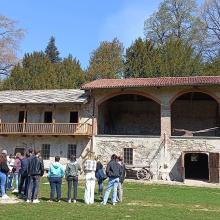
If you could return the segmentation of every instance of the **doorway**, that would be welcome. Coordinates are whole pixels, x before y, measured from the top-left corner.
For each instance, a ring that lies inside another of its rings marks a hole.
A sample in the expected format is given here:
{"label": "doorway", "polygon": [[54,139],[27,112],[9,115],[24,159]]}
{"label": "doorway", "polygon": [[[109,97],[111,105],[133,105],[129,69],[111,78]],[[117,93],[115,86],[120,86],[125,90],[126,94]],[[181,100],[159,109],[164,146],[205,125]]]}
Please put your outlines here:
{"label": "doorway", "polygon": [[190,179],[203,180],[208,181],[209,179],[209,161],[208,154],[206,153],[194,153],[190,152],[192,153],[185,153],[184,158],[185,175],[185,179]]}

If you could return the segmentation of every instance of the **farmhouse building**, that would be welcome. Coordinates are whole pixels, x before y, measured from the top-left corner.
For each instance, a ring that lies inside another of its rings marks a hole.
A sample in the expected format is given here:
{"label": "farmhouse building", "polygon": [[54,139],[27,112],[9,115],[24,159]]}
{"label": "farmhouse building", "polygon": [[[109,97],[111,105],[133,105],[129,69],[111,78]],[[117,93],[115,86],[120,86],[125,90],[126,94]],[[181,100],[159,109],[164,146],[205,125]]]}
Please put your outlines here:
{"label": "farmhouse building", "polygon": [[0,92],[0,146],[12,153],[25,150],[25,148],[32,147],[40,148],[47,167],[55,155],[60,155],[65,164],[70,154],[75,154],[82,162],[89,152],[92,151],[104,161],[108,161],[111,155],[115,153],[123,156],[128,167],[148,167],[152,173],[154,179],[175,180],[181,181],[185,179],[199,179],[214,182],[219,182],[220,123],[220,113],[219,109],[220,97],[220,77],[202,77],[174,77],[123,79],[101,79],[90,82],[82,86],[82,90],[7,91]]}

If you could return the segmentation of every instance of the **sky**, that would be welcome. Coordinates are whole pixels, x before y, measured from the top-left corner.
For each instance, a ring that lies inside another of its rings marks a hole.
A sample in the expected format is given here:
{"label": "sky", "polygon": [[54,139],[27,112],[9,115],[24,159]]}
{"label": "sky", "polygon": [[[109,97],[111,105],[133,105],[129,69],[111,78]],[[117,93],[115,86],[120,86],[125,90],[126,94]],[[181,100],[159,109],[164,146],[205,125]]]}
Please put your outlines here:
{"label": "sky", "polygon": [[24,39],[21,41],[18,55],[21,59],[25,53],[30,53],[34,51],[44,51],[48,43],[50,37],[55,36],[56,44],[62,58],[71,54],[79,60],[83,68],[87,67],[89,63],[89,58],[92,51],[98,48],[101,41],[111,41],[115,36],[122,42],[125,48],[131,45],[134,40],[139,37],[143,37],[144,22],[151,14],[157,10],[161,0],[74,0],[16,0],[0,0],[0,14],[17,21],[17,27],[25,29],[26,33]]}

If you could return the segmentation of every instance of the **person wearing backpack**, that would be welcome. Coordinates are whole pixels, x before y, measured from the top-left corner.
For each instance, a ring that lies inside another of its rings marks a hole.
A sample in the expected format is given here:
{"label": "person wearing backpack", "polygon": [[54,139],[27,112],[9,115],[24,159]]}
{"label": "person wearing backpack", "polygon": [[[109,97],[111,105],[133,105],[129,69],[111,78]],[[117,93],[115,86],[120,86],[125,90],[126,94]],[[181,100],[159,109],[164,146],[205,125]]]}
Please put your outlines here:
{"label": "person wearing backpack", "polygon": [[67,199],[68,203],[71,203],[71,198],[72,186],[73,184],[74,192],[73,201],[75,204],[77,200],[78,182],[78,175],[81,170],[81,168],[79,164],[76,160],[76,156],[72,155],[71,154],[70,161],[66,167],[65,176],[68,183],[68,188]]}
{"label": "person wearing backpack", "polygon": [[50,184],[51,189],[50,196],[50,201],[53,202],[54,200],[54,196],[56,190],[57,196],[57,201],[60,202],[61,196],[61,189],[62,179],[64,175],[64,169],[63,165],[59,163],[60,159],[60,156],[56,156],[55,158],[55,162],[49,167],[48,176]]}

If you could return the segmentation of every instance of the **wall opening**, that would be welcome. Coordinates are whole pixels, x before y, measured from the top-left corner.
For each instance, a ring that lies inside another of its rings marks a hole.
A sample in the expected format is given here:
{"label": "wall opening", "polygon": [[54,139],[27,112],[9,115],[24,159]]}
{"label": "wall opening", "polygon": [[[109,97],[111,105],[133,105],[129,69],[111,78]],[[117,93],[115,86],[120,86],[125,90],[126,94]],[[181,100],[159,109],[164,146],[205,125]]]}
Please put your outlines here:
{"label": "wall opening", "polygon": [[132,94],[122,94],[109,99],[99,105],[98,114],[98,134],[121,135],[160,135],[160,105],[155,101],[140,95]]}
{"label": "wall opening", "polygon": [[171,118],[172,136],[220,136],[220,126],[219,107],[218,102],[213,98],[209,95],[199,92],[190,92],[184,94],[179,97],[172,103],[171,110]]}
{"label": "wall opening", "polygon": [[208,181],[209,179],[209,167],[208,154],[202,153],[186,153],[184,156],[185,175],[185,179],[190,179],[203,180]]}

